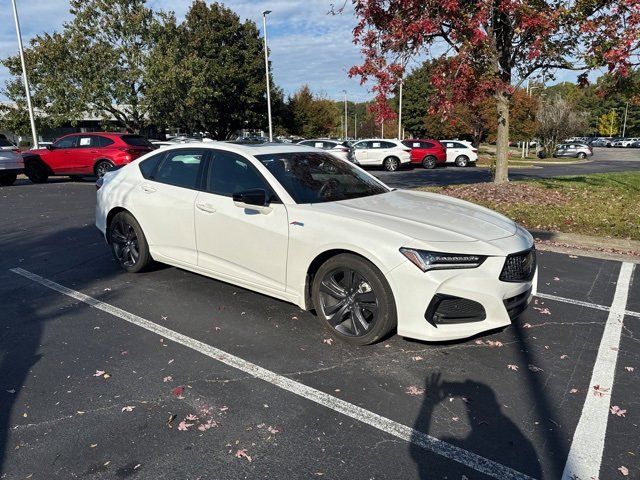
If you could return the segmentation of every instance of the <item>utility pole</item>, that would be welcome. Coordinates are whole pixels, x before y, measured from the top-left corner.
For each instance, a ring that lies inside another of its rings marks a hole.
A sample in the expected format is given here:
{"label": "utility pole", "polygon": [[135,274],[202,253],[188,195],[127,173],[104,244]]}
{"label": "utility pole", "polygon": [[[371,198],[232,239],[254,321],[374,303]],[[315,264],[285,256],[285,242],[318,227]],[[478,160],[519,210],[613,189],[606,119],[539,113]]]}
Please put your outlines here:
{"label": "utility pole", "polygon": [[398,125],[398,140],[403,140],[402,135],[402,111],[403,89],[403,79],[401,76],[400,80],[399,89],[399,104]]}
{"label": "utility pole", "polygon": [[39,144],[35,122],[34,112],[33,110],[27,72],[23,46],[21,32],[16,4],[16,0],[12,0],[12,4],[17,38],[22,69],[25,92],[30,121],[33,140],[33,146],[35,149],[39,149]]}
{"label": "utility pole", "polygon": [[268,56],[267,37],[266,20],[266,16],[273,11],[268,10],[262,11],[263,19],[264,43],[265,62],[266,76],[267,99],[268,115],[269,137],[269,142],[273,142],[273,135],[272,120],[271,109],[270,86],[269,69]]}
{"label": "utility pole", "polygon": [[343,89],[344,95],[344,141],[347,141],[348,135],[348,127],[347,106],[347,91]]}
{"label": "utility pole", "polygon": [[627,117],[629,102],[627,102],[625,108],[624,122],[623,125],[622,137],[625,138],[626,132]]}
{"label": "utility pole", "polygon": [[357,113],[355,113],[354,116],[354,140],[357,140]]}

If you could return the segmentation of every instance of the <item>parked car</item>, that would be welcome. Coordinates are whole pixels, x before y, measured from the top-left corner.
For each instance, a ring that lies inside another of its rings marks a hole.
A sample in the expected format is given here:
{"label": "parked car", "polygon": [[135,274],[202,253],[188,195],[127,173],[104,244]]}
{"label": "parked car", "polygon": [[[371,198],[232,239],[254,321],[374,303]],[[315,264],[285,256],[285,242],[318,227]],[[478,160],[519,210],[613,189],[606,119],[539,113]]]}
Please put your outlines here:
{"label": "parked car", "polygon": [[139,135],[116,133],[74,133],[60,138],[47,148],[29,151],[24,153],[25,165],[25,173],[33,183],[45,183],[49,176],[68,175],[74,177],[79,177],[91,175],[102,176],[110,169],[130,162],[154,149],[153,145],[144,137]]}
{"label": "parked car", "polygon": [[623,138],[613,142],[612,146],[615,147],[619,148],[623,147],[626,148],[631,147],[632,144],[637,141],[640,141],[640,138]]}
{"label": "parked car", "polygon": [[353,143],[354,155],[355,161],[362,166],[383,166],[386,171],[396,171],[403,165],[409,165],[411,161],[411,149],[400,142],[401,141],[386,139],[365,139]]}
{"label": "parked car", "polygon": [[514,222],[483,207],[454,198],[426,192],[391,189],[358,166],[338,159],[327,152],[299,145],[242,145],[227,143],[202,143],[171,147],[154,152],[105,175],[97,183],[96,226],[104,236],[117,262],[126,272],[141,272],[154,260],[183,268],[293,303],[304,309],[315,309],[321,322],[333,335],[356,346],[376,342],[395,329],[402,336],[432,341],[464,338],[506,326],[525,309],[535,291],[536,258],[532,235]]}
{"label": "parked car", "polygon": [[321,149],[327,151],[338,158],[347,161],[354,161],[353,149],[347,141],[342,142],[337,140],[321,139],[312,139],[308,140],[299,141],[298,144]]}
{"label": "parked car", "polygon": [[463,140],[441,140],[440,143],[445,146],[447,157],[446,163],[452,163],[459,167],[465,167],[476,164],[478,158],[477,149],[473,147],[471,143]]}
{"label": "parked car", "polygon": [[591,142],[591,146],[596,147],[611,147],[612,145],[612,138],[601,137],[596,139]]}
{"label": "parked car", "polygon": [[631,144],[631,147],[634,148],[640,148],[640,140],[638,141],[636,141]]}
{"label": "parked car", "polygon": [[24,168],[23,158],[18,147],[8,140],[6,136],[0,133],[0,186],[11,186],[16,180],[18,175],[23,172]]}
{"label": "parked car", "polygon": [[446,163],[447,155],[445,147],[438,140],[428,139],[412,139],[401,142],[406,146],[411,148],[411,163],[421,165],[425,168],[432,169],[439,165],[442,165]]}
{"label": "parked car", "polygon": [[563,144],[559,144],[553,154],[554,158],[568,157],[572,157],[579,158],[583,159],[593,155],[593,150],[589,145],[578,143],[567,143]]}

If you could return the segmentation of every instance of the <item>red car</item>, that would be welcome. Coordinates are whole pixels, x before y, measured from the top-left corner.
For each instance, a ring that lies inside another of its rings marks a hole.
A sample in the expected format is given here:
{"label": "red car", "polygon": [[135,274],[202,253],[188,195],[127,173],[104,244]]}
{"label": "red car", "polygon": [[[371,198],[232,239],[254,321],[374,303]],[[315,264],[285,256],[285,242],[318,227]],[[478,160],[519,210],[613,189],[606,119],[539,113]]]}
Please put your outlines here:
{"label": "red car", "polygon": [[411,148],[411,165],[420,164],[425,168],[432,169],[438,165],[445,164],[446,160],[446,149],[439,141],[431,139],[412,139],[401,142],[406,146]]}
{"label": "red car", "polygon": [[33,183],[45,183],[49,176],[68,175],[72,177],[81,177],[91,175],[101,177],[114,166],[119,166],[130,162],[154,149],[151,143],[144,137],[139,135],[118,133],[75,133],[61,137],[52,144],[43,149],[31,150],[24,153],[25,173]]}

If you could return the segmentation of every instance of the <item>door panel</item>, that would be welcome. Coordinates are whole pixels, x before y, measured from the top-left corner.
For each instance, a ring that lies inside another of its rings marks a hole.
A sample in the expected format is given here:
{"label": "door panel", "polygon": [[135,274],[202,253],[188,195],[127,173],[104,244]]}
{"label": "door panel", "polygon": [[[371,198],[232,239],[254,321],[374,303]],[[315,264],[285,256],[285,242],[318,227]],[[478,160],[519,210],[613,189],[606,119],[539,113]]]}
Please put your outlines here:
{"label": "door panel", "polygon": [[[271,289],[284,292],[286,288],[286,272],[288,241],[288,217],[286,207],[274,198],[269,186],[248,159],[234,153],[221,151],[213,151],[206,183],[207,192],[200,192],[197,197],[195,207],[195,224],[199,266],[213,272]],[[236,206],[232,198],[233,193],[262,187],[272,199],[270,203],[271,211],[266,213]]]}
{"label": "door panel", "polygon": [[76,167],[74,159],[75,146],[77,142],[77,136],[73,136],[71,137],[65,137],[54,143],[54,148],[45,154],[44,160],[55,173],[66,173],[73,172]]}

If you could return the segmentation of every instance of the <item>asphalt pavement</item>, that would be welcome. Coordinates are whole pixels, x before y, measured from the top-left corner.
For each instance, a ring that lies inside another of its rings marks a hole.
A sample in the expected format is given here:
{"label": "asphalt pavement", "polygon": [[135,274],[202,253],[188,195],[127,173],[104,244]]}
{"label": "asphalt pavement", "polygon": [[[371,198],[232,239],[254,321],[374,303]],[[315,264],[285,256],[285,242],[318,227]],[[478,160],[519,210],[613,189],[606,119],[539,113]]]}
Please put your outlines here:
{"label": "asphalt pavement", "polygon": [[[573,163],[545,164],[541,162],[532,167],[525,167],[515,166],[510,168],[509,175],[510,180],[520,180],[530,178],[544,178],[567,175],[580,175],[597,173],[618,172],[640,170],[640,149],[594,147],[594,156],[584,161],[577,161]],[[429,185],[434,186],[469,183],[475,183],[491,181],[491,174],[488,168],[476,167],[461,168],[453,166],[439,167],[430,171],[418,166],[417,167],[405,168],[395,172],[386,172],[380,169],[370,170],[373,174],[389,185],[396,188],[412,188]],[[550,163],[554,159],[549,159]]]}
{"label": "asphalt pavement", "polygon": [[624,478],[621,468],[628,469],[628,478],[640,478],[638,375],[640,371],[640,276],[633,264],[540,251],[539,295],[521,318],[506,329],[464,341],[441,344],[417,342],[394,336],[373,346],[358,348],[332,341],[312,314],[280,301],[172,267],[159,265],[140,275],[122,273],[93,224],[95,190],[91,182],[60,181],[38,186],[25,181],[0,193],[0,479],[134,478],[157,479],[321,478],[396,479],[561,478],[566,467],[601,459],[600,479]]}

